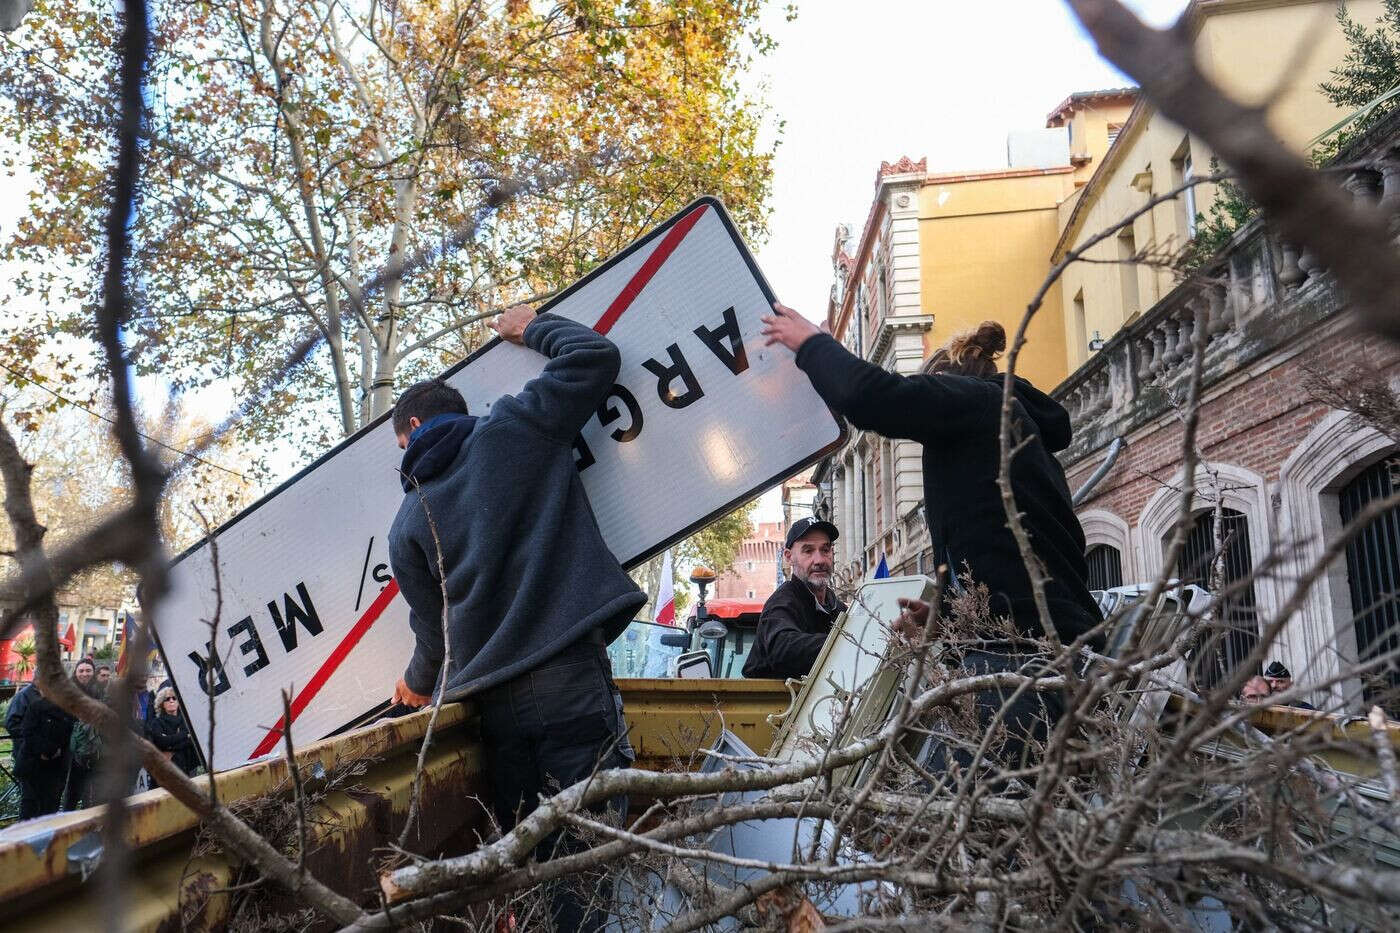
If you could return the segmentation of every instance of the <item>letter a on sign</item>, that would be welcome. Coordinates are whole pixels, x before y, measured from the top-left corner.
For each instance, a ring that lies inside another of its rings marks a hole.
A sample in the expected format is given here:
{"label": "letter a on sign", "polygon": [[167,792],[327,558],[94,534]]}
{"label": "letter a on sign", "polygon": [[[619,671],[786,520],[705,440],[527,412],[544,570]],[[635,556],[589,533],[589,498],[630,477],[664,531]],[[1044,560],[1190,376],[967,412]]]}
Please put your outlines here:
{"label": "letter a on sign", "polygon": [[[604,539],[623,566],[636,565],[840,446],[844,431],[783,347],[764,347],[761,320],[775,299],[720,202],[706,197],[693,203],[541,308],[591,326],[615,342],[623,358],[616,384],[575,441],[576,463]],[[222,602],[212,665],[209,636],[216,605],[211,549],[203,542],[179,557],[172,571],[172,591],[158,615],[158,643],[192,722],[207,722],[209,702],[216,703],[216,770],[278,750],[284,726],[280,690],[291,689],[295,739],[308,743],[354,724],[386,703],[411,654],[414,641],[396,582],[366,570],[388,562],[386,534],[404,494],[397,471],[401,456],[387,413],[215,532]],[[478,416],[541,372],[546,359],[532,350],[495,340],[444,374]]]}

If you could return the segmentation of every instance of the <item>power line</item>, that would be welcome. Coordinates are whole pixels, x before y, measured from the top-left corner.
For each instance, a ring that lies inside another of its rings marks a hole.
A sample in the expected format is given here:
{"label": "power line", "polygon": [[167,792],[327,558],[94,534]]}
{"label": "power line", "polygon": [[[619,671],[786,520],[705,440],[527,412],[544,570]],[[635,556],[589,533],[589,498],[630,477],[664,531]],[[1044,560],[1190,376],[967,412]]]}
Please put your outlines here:
{"label": "power line", "polygon": [[[115,426],[117,422],[113,418],[90,408],[68,397],[36,380],[31,376],[16,369],[7,363],[0,361],[0,367],[22,382],[38,388],[48,393],[60,401],[104,422]],[[235,476],[247,482],[252,482],[246,475],[227,467],[204,458],[194,453],[180,449],[138,430],[138,436],[164,449]]]}

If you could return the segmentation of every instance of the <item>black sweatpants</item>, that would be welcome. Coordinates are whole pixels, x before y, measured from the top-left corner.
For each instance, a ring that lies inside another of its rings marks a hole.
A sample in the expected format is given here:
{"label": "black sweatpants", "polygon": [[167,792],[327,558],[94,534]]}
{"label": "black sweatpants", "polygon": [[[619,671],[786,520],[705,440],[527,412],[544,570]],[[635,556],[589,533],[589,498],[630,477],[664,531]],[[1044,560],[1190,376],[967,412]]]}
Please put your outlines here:
{"label": "black sweatpants", "polygon": [[[535,809],[541,796],[548,796],[604,768],[627,767],[634,757],[622,716],[621,700],[603,644],[590,640],[574,646],[529,673],[483,692],[476,697],[481,716],[483,741],[493,809],[504,832]],[[592,880],[588,897],[580,889],[579,879],[567,879],[551,891],[554,928],[567,933],[602,929],[612,887],[606,877]],[[580,851],[586,845],[572,830],[561,830],[545,838],[535,850],[539,861]],[[626,796],[613,797],[593,810],[626,813]]]}
{"label": "black sweatpants", "polygon": [[66,811],[72,811],[92,806],[94,802],[92,792],[95,774],[95,770],[81,766],[75,760],[70,767],[66,789],[63,798],[62,809]]}
{"label": "black sweatpants", "polygon": [[56,761],[30,764],[21,770],[17,769],[16,777],[21,790],[20,816],[22,820],[59,812],[66,776],[67,758],[60,755]]}
{"label": "black sweatpants", "polygon": [[[1002,740],[990,746],[981,763],[984,769],[990,767],[1000,770],[1019,770],[1034,766],[1039,760],[1040,750],[1064,712],[1063,694],[1059,692],[1026,690],[1008,704],[1015,692],[1014,688],[982,690],[974,694],[974,707],[979,725],[985,733],[1003,706],[1007,707],[1001,719]],[[968,649],[964,654],[960,672],[955,672],[956,677],[999,672],[1031,671],[1045,666],[1049,659],[1041,655],[1011,654]],[[926,768],[937,775],[947,770],[950,758],[965,772],[972,764],[974,752],[963,744],[945,743],[933,738],[928,744]],[[996,782],[995,792],[1002,792],[1002,782]],[[981,739],[979,735],[969,737],[975,742]],[[1028,778],[1025,783],[1034,783],[1034,778]]]}

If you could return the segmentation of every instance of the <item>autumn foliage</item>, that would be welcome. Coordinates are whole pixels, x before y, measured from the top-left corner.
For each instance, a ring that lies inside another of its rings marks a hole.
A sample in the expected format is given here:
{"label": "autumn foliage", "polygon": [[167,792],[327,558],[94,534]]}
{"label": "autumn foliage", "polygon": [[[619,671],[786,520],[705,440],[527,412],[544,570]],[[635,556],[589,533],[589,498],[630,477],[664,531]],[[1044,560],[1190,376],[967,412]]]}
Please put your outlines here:
{"label": "autumn foliage", "polygon": [[[739,89],[737,75],[771,43],[757,28],[759,0],[572,0],[555,4],[357,0],[154,2],[142,179],[133,259],[140,310],[127,330],[138,371],[159,371],[178,388],[227,379],[243,394],[274,371],[287,345],[319,333],[324,345],[250,421],[250,438],[293,437],[314,448],[352,431],[389,407],[396,386],[470,352],[486,335],[479,318],[507,302],[558,290],[701,192],[719,195],[750,238],[763,235],[771,156],[759,143],[760,108]],[[0,135],[7,168],[31,176],[35,192],[22,223],[0,236],[0,260],[17,263],[4,317],[22,322],[9,339],[59,332],[88,336],[113,145],[116,22],[111,5],[83,0],[42,1],[0,59]],[[366,286],[391,258],[429,249],[474,220],[484,220],[469,243],[406,279],[367,293]],[[521,187],[500,210],[481,210],[491,191],[508,182]]]}

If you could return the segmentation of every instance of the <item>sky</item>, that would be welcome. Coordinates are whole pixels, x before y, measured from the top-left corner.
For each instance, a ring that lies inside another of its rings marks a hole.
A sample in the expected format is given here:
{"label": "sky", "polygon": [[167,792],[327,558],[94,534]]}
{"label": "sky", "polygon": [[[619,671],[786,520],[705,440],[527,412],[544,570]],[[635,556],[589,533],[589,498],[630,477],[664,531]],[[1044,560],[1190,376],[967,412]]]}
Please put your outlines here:
{"label": "sky", "polygon": [[[751,90],[763,87],[771,112],[767,129],[771,143],[779,119],[783,124],[775,159],[768,240],[753,245],[757,262],[780,299],[816,321],[824,315],[832,277],[830,254],[836,225],[846,221],[858,231],[870,208],[879,162],[927,157],[929,172],[1005,168],[1007,132],[1044,127],[1046,115],[1072,92],[1131,85],[1130,81],[1100,57],[1067,6],[1059,0],[995,0],[986,4],[943,0],[810,0],[798,4],[797,20],[785,23],[782,2],[770,7],[763,26],[778,42],[778,50],[762,59],[746,81]],[[1127,0],[1152,25],[1169,25],[1186,5],[1185,0]],[[761,498],[756,521],[777,521],[781,516],[780,497],[775,490]]]}
{"label": "sky", "polygon": [[[1046,115],[1072,92],[1130,85],[1130,81],[1101,59],[1062,0],[995,0],[986,4],[941,0],[810,0],[798,4],[797,20],[784,23],[782,2],[770,8],[763,25],[778,40],[778,50],[758,62],[750,87],[766,80],[772,117],[784,121],[775,163],[769,237],[755,248],[757,261],[781,300],[814,319],[822,317],[832,279],[830,255],[835,225],[847,221],[858,231],[871,205],[879,162],[927,157],[929,172],[1003,169],[1007,131],[1044,128]],[[1128,0],[1128,4],[1154,26],[1172,22],[1186,0]]]}

